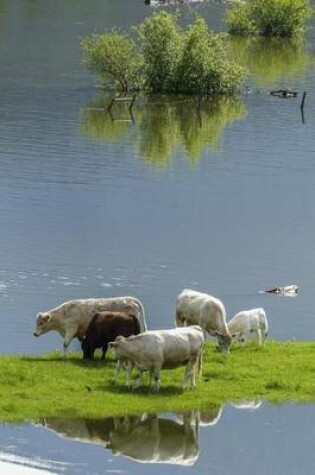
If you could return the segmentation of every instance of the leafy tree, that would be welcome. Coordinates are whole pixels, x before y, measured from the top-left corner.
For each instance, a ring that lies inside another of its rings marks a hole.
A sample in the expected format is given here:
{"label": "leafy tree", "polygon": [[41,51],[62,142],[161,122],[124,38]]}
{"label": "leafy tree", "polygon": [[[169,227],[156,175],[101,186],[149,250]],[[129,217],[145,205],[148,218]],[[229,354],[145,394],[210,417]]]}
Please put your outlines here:
{"label": "leafy tree", "polygon": [[125,93],[130,90],[139,89],[141,86],[141,81],[142,77],[141,72],[143,65],[143,57],[138,50],[134,41],[125,34],[114,31],[102,35],[94,34],[81,40],[81,44],[83,49],[84,61],[89,69],[98,76],[103,86],[107,88],[113,88]]}
{"label": "leafy tree", "polygon": [[191,25],[186,35],[183,51],[182,59],[178,69],[178,90],[187,94],[227,94],[234,93],[240,86],[244,79],[245,69],[239,66],[228,58],[227,53],[226,35],[209,32],[207,24],[203,18],[197,17],[195,23]]}
{"label": "leafy tree", "polygon": [[97,74],[105,87],[113,87],[124,93],[132,89],[139,89],[154,93],[217,94],[231,94],[238,90],[245,77],[245,69],[228,59],[225,35],[209,32],[207,24],[201,17],[197,17],[194,23],[185,32],[178,24],[177,16],[163,12],[158,12],[145,20],[138,28],[134,28],[137,34],[134,40],[130,35],[116,31],[101,35],[93,35],[83,39],[82,44],[85,62],[91,71]]}
{"label": "leafy tree", "polygon": [[249,3],[242,3],[232,6],[227,12],[226,22],[229,28],[230,33],[246,36],[255,35],[282,37],[302,36],[305,28],[305,21],[312,16],[313,12],[308,0],[253,0]]}
{"label": "leafy tree", "polygon": [[162,11],[155,14],[143,22],[138,29],[139,36],[144,57],[145,67],[146,85],[148,89],[154,93],[168,92],[172,90],[176,89],[176,76],[178,64],[182,54],[183,38],[183,33],[177,23],[177,17]]}

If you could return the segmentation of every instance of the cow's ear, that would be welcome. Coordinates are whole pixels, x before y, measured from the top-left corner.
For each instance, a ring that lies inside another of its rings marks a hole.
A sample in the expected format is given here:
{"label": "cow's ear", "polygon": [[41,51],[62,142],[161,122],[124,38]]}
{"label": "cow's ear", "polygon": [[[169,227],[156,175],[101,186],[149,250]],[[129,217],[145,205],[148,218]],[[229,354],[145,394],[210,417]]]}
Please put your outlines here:
{"label": "cow's ear", "polygon": [[112,342],[109,342],[108,344],[109,348],[117,347],[118,343],[119,342],[114,342],[116,341]]}
{"label": "cow's ear", "polygon": [[51,315],[49,314],[44,315],[42,316],[42,320],[44,323],[48,323],[51,319]]}

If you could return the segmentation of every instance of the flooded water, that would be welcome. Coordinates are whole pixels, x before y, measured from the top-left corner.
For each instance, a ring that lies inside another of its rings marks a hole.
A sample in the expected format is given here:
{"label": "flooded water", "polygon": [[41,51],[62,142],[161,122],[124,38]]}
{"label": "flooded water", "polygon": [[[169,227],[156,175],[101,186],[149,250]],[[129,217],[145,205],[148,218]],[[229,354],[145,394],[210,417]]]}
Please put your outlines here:
{"label": "flooded water", "polygon": [[276,407],[264,404],[259,401],[247,401],[240,405],[214,406],[201,413],[181,414],[172,413],[152,414],[95,420],[53,418],[22,426],[2,426],[0,432],[0,468],[3,474],[3,469],[10,466],[13,473],[18,473],[21,468],[35,470],[33,474],[97,475],[103,473],[145,473],[160,474],[163,464],[168,474],[188,473],[205,475],[210,472],[215,475],[233,473],[241,475],[274,473],[278,475],[293,475],[313,473],[315,468],[313,449],[313,429],[315,421],[315,414],[312,407],[288,405]]}
{"label": "flooded water", "polygon": [[[242,309],[263,306],[268,316],[272,340],[314,340],[315,196],[314,73],[315,57],[314,29],[309,29],[305,42],[235,41],[230,46],[232,54],[251,69],[246,88],[240,97],[202,102],[180,98],[137,98],[131,117],[128,109],[115,105],[111,116],[100,108],[109,103],[81,62],[80,37],[118,25],[128,29],[156,9],[139,0],[43,2],[38,0],[0,0],[1,105],[0,126],[0,353],[40,353],[61,347],[61,337],[52,333],[35,340],[32,336],[36,313],[73,298],[134,295],[143,301],[149,328],[173,327],[175,296],[184,288],[193,288],[221,297],[230,316]],[[22,426],[0,425],[0,473],[62,473],[66,474],[137,473],[148,468],[135,462],[169,463],[168,473],[189,470],[196,473],[289,474],[311,473],[315,469],[312,448],[314,420],[314,406],[264,406],[257,409],[218,408],[214,424],[203,425],[193,428],[177,415],[154,415],[131,418],[119,430],[119,421],[77,421],[49,420]],[[198,2],[180,7],[183,24],[192,18],[196,10],[205,16],[211,28],[222,31],[224,5],[219,2]],[[295,298],[266,295],[260,291],[274,286],[296,284],[302,289]],[[271,90],[288,87],[299,92],[297,99],[283,100],[269,94]],[[303,90],[307,92],[303,116],[299,108]],[[150,470],[158,473],[160,465],[150,465]]]}
{"label": "flooded water", "polygon": [[[119,24],[124,28],[137,23],[154,10],[139,0],[114,2],[109,5],[101,1],[57,1],[48,5],[37,1],[1,0],[0,43],[1,60],[0,97],[2,112],[0,119],[0,275],[1,323],[0,346],[3,353],[39,353],[60,347],[60,338],[54,333],[35,340],[32,335],[36,313],[56,306],[69,299],[96,296],[135,295],[144,302],[149,328],[173,326],[175,296],[184,288],[195,288],[217,296],[225,303],[229,316],[244,308],[264,306],[270,322],[270,337],[277,339],[312,339],[314,334],[313,303],[315,251],[314,244],[314,105],[314,44],[311,30],[305,43],[245,42],[231,45],[232,54],[250,67],[249,92],[236,99],[223,99],[197,105],[196,100],[152,98],[136,100],[132,118],[127,109],[115,105],[111,116],[99,108],[109,99],[103,96],[81,62],[80,36]],[[218,3],[199,2],[182,8],[182,21],[186,22],[193,17],[195,9],[205,15],[211,28],[221,31],[224,5]],[[271,286],[297,284],[302,289],[297,299],[278,298],[258,292]],[[270,90],[288,86],[300,93],[297,99],[282,100],[269,94]],[[307,92],[303,124],[299,104],[303,90]]]}

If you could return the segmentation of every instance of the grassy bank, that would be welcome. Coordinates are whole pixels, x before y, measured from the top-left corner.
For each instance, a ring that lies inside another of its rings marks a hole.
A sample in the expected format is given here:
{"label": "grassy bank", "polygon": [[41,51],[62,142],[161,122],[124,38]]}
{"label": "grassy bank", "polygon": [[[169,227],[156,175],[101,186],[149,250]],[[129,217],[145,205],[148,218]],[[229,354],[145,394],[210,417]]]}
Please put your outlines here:
{"label": "grassy bank", "polygon": [[121,372],[118,383],[114,386],[111,381],[115,364],[111,358],[106,364],[100,361],[84,363],[78,353],[70,353],[67,361],[60,360],[60,353],[49,354],[41,356],[0,356],[0,420],[7,422],[23,421],[52,416],[89,417],[93,418],[146,411],[179,410],[197,408],[206,409],[210,404],[237,400],[264,399],[273,402],[315,402],[315,343],[299,342],[282,343],[268,341],[264,349],[258,348],[256,342],[248,342],[243,349],[236,345],[228,356],[217,353],[212,342],[205,347],[202,379],[195,390],[181,391],[178,386],[183,374],[183,367],[172,371],[162,370],[162,386],[158,395],[149,390],[147,376],[143,381],[145,386],[136,392],[132,392],[124,387],[124,376]]}

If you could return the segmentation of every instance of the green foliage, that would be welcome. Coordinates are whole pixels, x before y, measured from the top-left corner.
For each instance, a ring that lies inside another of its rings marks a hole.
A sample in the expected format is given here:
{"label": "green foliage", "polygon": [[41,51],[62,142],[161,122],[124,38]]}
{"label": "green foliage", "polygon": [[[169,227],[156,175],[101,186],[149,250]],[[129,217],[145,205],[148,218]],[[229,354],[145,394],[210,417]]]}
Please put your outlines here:
{"label": "green foliage", "polygon": [[226,19],[226,23],[229,29],[229,33],[233,35],[246,36],[253,35],[257,33],[257,27],[253,17],[252,7],[252,3],[237,3],[231,6],[227,11]]}
{"label": "green foliage", "polygon": [[267,341],[264,348],[259,348],[256,341],[249,341],[242,347],[235,344],[228,355],[215,352],[215,342],[207,342],[204,349],[202,378],[197,378],[197,389],[181,391],[179,385],[184,373],[184,367],[173,370],[162,370],[161,375],[162,386],[159,393],[154,393],[149,387],[149,376],[145,375],[142,388],[138,391],[130,391],[125,387],[124,374],[120,375],[119,380],[116,384],[112,384],[115,362],[110,356],[106,362],[98,360],[91,362],[83,362],[81,354],[71,352],[65,362],[58,353],[41,356],[0,356],[0,420],[7,422],[33,420],[50,417],[68,417],[101,418],[118,415],[134,413],[182,410],[205,409],[214,404],[218,405],[230,401],[263,399],[273,402],[308,402],[315,401],[315,392],[314,377],[315,372],[314,343],[298,342],[282,343]]}
{"label": "green foliage", "polygon": [[181,61],[178,67],[177,87],[180,92],[187,94],[228,94],[236,92],[240,87],[244,78],[244,69],[228,59],[226,52],[226,40],[225,35],[210,33],[207,25],[204,19],[197,17],[195,23],[191,25],[185,37],[183,52]]}
{"label": "green foliage", "polygon": [[176,75],[179,61],[182,54],[183,33],[177,24],[176,17],[165,12],[159,12],[145,20],[138,30],[144,57],[145,65],[145,79],[147,88],[154,93],[160,93],[173,91],[176,87]]}
{"label": "green foliage", "polygon": [[132,29],[137,33],[134,41],[130,35],[114,32],[102,35],[92,35],[82,40],[82,44],[85,62],[91,71],[97,74],[105,86],[115,85],[121,92],[136,88],[155,93],[213,94],[233,94],[239,89],[245,78],[245,69],[229,59],[226,53],[226,40],[225,35],[209,32],[207,24],[201,17],[197,17],[194,23],[186,31],[179,27],[177,16],[164,12],[158,12],[149,17],[137,28]]}
{"label": "green foliage", "polygon": [[229,33],[244,36],[256,35],[280,37],[288,37],[299,36],[303,34],[305,26],[305,21],[311,16],[313,11],[309,5],[308,0],[253,0],[249,3],[239,3],[229,8],[227,12],[226,22],[229,28]]}
{"label": "green foliage", "polygon": [[103,35],[94,34],[81,40],[81,44],[83,51],[83,59],[89,69],[98,76],[103,86],[107,88],[114,88],[122,92],[127,92],[128,90],[141,88],[141,71],[143,64],[143,58],[137,49],[135,43],[125,34],[114,31]]}

